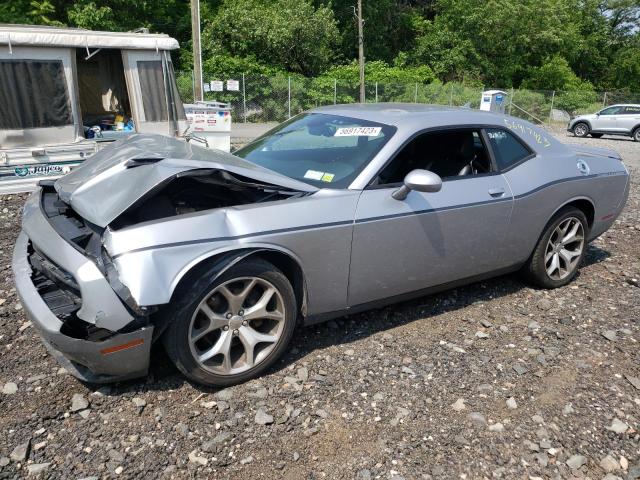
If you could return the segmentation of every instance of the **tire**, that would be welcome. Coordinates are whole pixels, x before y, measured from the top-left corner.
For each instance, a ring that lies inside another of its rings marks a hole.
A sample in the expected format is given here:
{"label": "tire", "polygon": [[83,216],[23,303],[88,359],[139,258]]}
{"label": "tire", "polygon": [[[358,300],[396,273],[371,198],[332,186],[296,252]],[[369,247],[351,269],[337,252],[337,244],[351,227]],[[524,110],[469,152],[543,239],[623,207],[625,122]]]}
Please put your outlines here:
{"label": "tire", "polygon": [[633,131],[632,136],[634,141],[639,142],[640,142],[640,127],[638,127]]}
{"label": "tire", "polygon": [[[177,294],[177,300],[167,313],[171,319],[163,338],[165,350],[180,372],[193,381],[206,386],[225,387],[244,382],[259,375],[272,365],[284,352],[294,332],[297,317],[296,298],[292,287],[284,274],[273,265],[261,259],[249,259],[231,268],[219,277],[210,282],[211,271],[206,271],[200,278]],[[230,311],[238,309],[237,314],[230,317]]]}
{"label": "tire", "polygon": [[576,137],[582,137],[582,138],[586,137],[589,133],[590,129],[588,124],[583,122],[579,122],[574,125],[572,129],[573,133]]}
{"label": "tire", "polygon": [[591,137],[598,139],[602,137],[603,135],[604,134],[596,133],[590,133]]}
{"label": "tire", "polygon": [[[588,222],[584,213],[576,207],[568,206],[556,213],[546,226],[531,256],[523,268],[523,274],[528,281],[536,286],[549,289],[561,287],[571,282],[576,275],[583,260],[587,248],[588,228]],[[558,229],[562,229],[566,224],[570,225],[564,236],[566,239],[577,221],[580,225],[577,229],[578,236],[582,237],[581,242],[577,240],[558,246],[559,234]],[[552,270],[555,261],[553,257],[557,258],[559,268]],[[571,257],[571,261],[567,262],[567,257]]]}

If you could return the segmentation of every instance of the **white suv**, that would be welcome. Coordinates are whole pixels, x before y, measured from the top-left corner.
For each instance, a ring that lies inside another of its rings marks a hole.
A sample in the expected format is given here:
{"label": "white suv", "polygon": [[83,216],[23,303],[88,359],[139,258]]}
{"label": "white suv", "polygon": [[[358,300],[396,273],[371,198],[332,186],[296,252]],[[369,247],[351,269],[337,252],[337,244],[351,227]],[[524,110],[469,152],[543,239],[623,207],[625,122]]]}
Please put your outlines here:
{"label": "white suv", "polygon": [[590,134],[593,138],[600,138],[603,134],[630,136],[636,141],[640,142],[640,105],[634,104],[611,105],[594,114],[581,115],[571,119],[568,125],[567,130],[572,132],[575,136],[584,137]]}

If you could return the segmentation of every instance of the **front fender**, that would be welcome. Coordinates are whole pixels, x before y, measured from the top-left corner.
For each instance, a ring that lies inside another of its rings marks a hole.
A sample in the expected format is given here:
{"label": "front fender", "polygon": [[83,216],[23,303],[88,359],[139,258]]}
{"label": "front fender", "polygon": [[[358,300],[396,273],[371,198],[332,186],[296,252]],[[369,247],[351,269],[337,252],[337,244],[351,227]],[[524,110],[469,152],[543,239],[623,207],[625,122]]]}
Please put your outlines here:
{"label": "front fender", "polygon": [[577,123],[585,123],[589,126],[589,130],[593,130],[592,125],[590,120],[589,119],[581,118],[578,117],[571,120],[568,128],[572,130]]}
{"label": "front fender", "polygon": [[278,245],[258,243],[249,243],[241,245],[227,245],[203,244],[180,245],[168,248],[162,248],[128,253],[117,257],[114,261],[120,280],[130,291],[132,296],[139,306],[146,306],[163,305],[169,303],[179,284],[191,274],[196,273],[200,267],[205,264],[211,269],[211,261],[216,265],[216,274],[212,280],[222,274],[234,265],[251,255],[261,252],[277,252],[285,255],[292,259],[304,272],[304,267],[300,259],[292,252]]}

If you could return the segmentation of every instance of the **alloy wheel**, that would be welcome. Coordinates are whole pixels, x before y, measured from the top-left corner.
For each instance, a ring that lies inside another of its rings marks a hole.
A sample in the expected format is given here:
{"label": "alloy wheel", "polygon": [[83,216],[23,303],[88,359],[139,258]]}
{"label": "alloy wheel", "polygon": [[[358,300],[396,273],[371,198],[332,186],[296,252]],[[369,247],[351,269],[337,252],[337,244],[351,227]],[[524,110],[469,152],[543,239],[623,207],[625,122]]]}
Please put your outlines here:
{"label": "alloy wheel", "polygon": [[576,125],[574,128],[574,134],[579,137],[587,136],[588,130],[586,125],[581,123],[581,124]]}
{"label": "alloy wheel", "polygon": [[584,229],[580,220],[575,217],[568,217],[561,222],[555,229],[549,239],[545,252],[545,266],[548,276],[554,280],[563,280],[574,272],[581,257],[584,247]]}
{"label": "alloy wheel", "polygon": [[189,344],[193,357],[204,369],[219,375],[232,375],[244,372],[265,360],[278,343],[284,329],[286,314],[283,298],[278,289],[270,282],[260,277],[244,277],[230,280],[219,285],[209,292],[199,304],[192,317],[189,330]]}

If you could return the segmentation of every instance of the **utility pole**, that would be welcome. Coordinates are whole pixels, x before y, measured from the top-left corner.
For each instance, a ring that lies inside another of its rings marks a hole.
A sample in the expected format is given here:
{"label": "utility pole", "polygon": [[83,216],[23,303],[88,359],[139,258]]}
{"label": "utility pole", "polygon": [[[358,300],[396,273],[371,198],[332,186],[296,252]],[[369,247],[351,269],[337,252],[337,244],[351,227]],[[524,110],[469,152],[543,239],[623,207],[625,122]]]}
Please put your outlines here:
{"label": "utility pole", "polygon": [[200,24],[200,9],[199,0],[191,0],[191,16],[192,38],[194,69],[194,101],[203,101],[203,82],[202,69],[201,46],[200,35],[201,37]]}
{"label": "utility pole", "polygon": [[360,103],[365,103],[365,77],[364,50],[363,25],[362,0],[358,0],[357,5],[357,16],[356,16],[358,23],[358,42],[359,64],[359,71],[360,91],[359,98]]}

